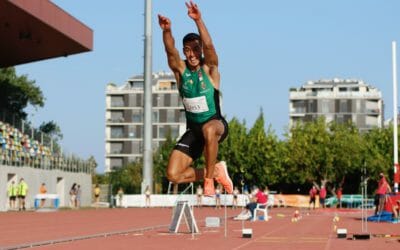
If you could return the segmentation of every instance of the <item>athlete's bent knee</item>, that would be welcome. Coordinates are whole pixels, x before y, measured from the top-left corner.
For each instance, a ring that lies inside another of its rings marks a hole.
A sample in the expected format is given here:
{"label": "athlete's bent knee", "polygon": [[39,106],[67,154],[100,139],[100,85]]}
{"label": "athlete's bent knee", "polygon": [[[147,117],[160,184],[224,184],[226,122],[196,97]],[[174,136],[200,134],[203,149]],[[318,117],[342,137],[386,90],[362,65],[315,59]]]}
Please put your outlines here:
{"label": "athlete's bent knee", "polygon": [[217,138],[217,129],[213,126],[209,126],[204,129],[203,130],[203,134],[206,141],[212,140]]}
{"label": "athlete's bent knee", "polygon": [[167,178],[170,182],[177,183],[178,179],[178,177],[175,172],[176,171],[172,171],[168,170],[167,173]]}

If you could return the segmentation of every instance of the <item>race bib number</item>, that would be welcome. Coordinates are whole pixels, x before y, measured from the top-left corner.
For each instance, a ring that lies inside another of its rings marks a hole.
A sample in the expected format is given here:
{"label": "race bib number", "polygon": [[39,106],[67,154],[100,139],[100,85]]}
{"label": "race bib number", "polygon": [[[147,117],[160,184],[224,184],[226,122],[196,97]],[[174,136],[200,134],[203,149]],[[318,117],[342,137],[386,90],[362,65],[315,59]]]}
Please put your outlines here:
{"label": "race bib number", "polygon": [[206,101],[206,97],[204,96],[199,96],[201,97],[189,98],[183,98],[183,102],[185,107],[188,112],[196,113],[200,113],[209,111],[209,108]]}

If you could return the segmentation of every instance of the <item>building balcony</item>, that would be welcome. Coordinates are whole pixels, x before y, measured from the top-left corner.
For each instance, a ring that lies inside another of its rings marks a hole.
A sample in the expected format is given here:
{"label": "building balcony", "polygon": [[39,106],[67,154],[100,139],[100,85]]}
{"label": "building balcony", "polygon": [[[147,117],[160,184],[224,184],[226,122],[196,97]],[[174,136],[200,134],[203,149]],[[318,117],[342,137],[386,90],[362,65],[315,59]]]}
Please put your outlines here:
{"label": "building balcony", "polygon": [[325,91],[317,92],[299,92],[291,91],[289,94],[289,98],[292,99],[307,99],[320,98],[341,99],[374,99],[378,100],[382,98],[381,93],[359,92],[329,92]]}
{"label": "building balcony", "polygon": [[376,116],[380,115],[380,110],[378,109],[367,109],[366,111],[367,115],[376,115]]}
{"label": "building balcony", "polygon": [[124,121],[125,121],[123,117],[120,117],[122,118],[107,119],[107,123],[124,123]]}
{"label": "building balcony", "polygon": [[305,117],[306,114],[304,113],[290,113],[290,115],[289,113],[290,117]]}
{"label": "building balcony", "polygon": [[106,158],[121,157],[130,157],[135,156],[135,157],[139,155],[141,156],[141,154],[140,153],[134,154],[136,153],[106,153]]}

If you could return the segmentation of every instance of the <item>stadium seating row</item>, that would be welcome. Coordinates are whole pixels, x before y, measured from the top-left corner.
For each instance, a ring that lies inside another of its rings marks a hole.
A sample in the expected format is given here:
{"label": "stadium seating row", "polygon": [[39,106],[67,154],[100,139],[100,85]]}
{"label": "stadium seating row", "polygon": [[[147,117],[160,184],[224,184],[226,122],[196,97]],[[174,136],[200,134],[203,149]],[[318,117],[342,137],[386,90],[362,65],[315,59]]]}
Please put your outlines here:
{"label": "stadium seating row", "polygon": [[39,141],[31,139],[28,135],[24,134],[16,128],[7,123],[1,122],[0,120],[0,164],[12,166],[26,166],[44,169],[57,169],[72,172],[82,172],[91,173],[93,167],[90,162],[78,158],[73,156],[69,157],[55,153],[52,153],[50,148],[41,144]]}

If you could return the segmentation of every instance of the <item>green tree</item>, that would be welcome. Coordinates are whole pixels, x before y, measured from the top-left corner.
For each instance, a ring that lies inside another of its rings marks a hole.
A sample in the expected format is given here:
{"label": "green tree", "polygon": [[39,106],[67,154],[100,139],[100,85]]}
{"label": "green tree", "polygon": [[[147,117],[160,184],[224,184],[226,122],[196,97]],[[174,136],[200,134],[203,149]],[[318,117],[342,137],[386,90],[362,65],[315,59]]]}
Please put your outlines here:
{"label": "green tree", "polygon": [[278,184],[282,180],[283,180],[286,174],[286,169],[284,168],[285,164],[285,143],[279,140],[277,136],[270,125],[266,133],[266,138],[265,153],[264,151],[266,161],[264,169],[265,183],[262,184],[269,186]]}
{"label": "green tree", "polygon": [[374,191],[377,186],[377,182],[376,181],[379,175],[382,171],[390,180],[392,179],[393,159],[393,126],[390,126],[386,128],[376,128],[369,131],[363,135],[364,148],[363,157],[365,160],[365,167],[367,171],[367,175],[373,180],[369,182],[369,189]]}
{"label": "green tree", "polygon": [[249,131],[248,136],[248,140],[246,144],[247,148],[247,160],[248,170],[246,176],[250,182],[254,185],[265,185],[266,181],[267,169],[266,164],[268,161],[269,145],[268,144],[267,137],[264,126],[265,126],[264,116],[261,109],[259,117],[256,120],[253,126]]}
{"label": "green tree", "polygon": [[100,173],[93,173],[92,176],[92,183],[95,184],[109,184],[109,176],[108,174]]}
{"label": "green tree", "polygon": [[126,194],[133,194],[141,192],[142,174],[142,168],[143,166],[141,162],[132,162],[122,167],[115,169],[109,173],[109,182],[112,186],[112,191],[114,195],[121,186]]}
{"label": "green tree", "polygon": [[44,122],[39,126],[39,130],[44,133],[52,137],[53,139],[60,140],[63,138],[63,135],[60,128],[56,122],[52,121],[48,122]]}
{"label": "green tree", "polygon": [[153,172],[153,177],[157,187],[162,190],[157,190],[157,188],[156,188],[156,192],[162,192],[162,193],[167,190],[167,187],[168,183],[166,177],[166,169],[168,164],[169,158],[170,155],[175,145],[176,141],[176,140],[172,139],[171,134],[169,131],[166,136],[166,140],[162,143],[154,154],[153,157],[153,163],[154,161],[153,167],[154,171]]}
{"label": "green tree", "polygon": [[[87,161],[88,166],[89,164],[90,170],[93,176],[95,173],[95,169],[97,168],[98,164],[95,159],[94,156],[91,155]],[[95,183],[94,181],[93,183]]]}
{"label": "green tree", "polygon": [[219,147],[219,152],[218,159],[226,161],[228,168],[228,170],[235,186],[241,187],[241,181],[246,178],[245,176],[248,170],[248,166],[246,161],[247,155],[246,147],[247,141],[247,134],[244,120],[241,124],[238,119],[234,117],[228,122],[229,128],[229,135]]}
{"label": "green tree", "polygon": [[48,122],[43,122],[39,127],[39,131],[43,133],[44,133],[44,144],[50,146],[51,144],[53,152],[59,152],[61,151],[61,147],[59,143],[62,139],[63,135],[60,128],[57,124],[56,122],[52,121]]}
{"label": "green tree", "polygon": [[288,152],[290,152],[289,169],[288,169],[291,173],[290,177],[292,182],[302,184],[327,179],[332,170],[333,157],[330,151],[330,138],[324,118],[321,118],[315,121],[300,123],[291,129],[288,141]]}
{"label": "green tree", "polygon": [[332,160],[332,168],[329,169],[329,173],[327,176],[328,180],[330,181],[332,186],[339,186],[342,180],[347,177],[351,175],[355,175],[359,176],[365,157],[363,155],[365,151],[364,148],[364,141],[357,127],[353,123],[349,123],[339,124],[334,122],[329,126],[330,132],[330,152]]}
{"label": "green tree", "polygon": [[29,80],[26,75],[18,76],[16,74],[15,67],[11,67],[7,68],[0,68],[0,112],[6,113],[14,115],[16,119],[26,119],[27,114],[24,110],[29,104],[36,108],[44,106],[44,97],[42,92],[39,87],[35,85],[35,81]]}

